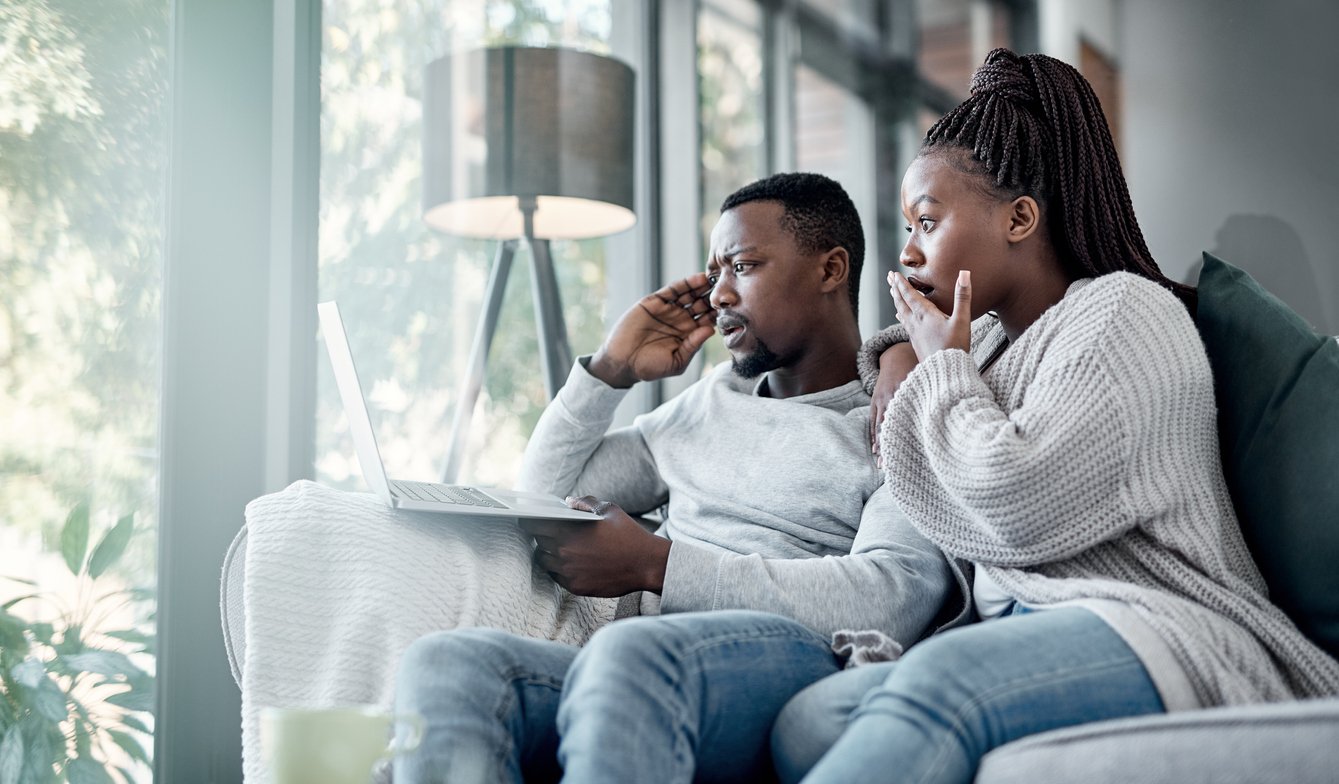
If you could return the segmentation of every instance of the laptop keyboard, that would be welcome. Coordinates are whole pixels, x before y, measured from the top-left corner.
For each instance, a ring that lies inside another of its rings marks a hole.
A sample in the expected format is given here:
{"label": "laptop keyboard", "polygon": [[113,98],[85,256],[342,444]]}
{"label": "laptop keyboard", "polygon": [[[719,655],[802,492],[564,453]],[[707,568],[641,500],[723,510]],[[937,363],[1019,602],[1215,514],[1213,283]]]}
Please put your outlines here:
{"label": "laptop keyboard", "polygon": [[394,480],[390,480],[391,489],[396,495],[422,501],[432,501],[471,506],[503,509],[510,508],[474,487]]}

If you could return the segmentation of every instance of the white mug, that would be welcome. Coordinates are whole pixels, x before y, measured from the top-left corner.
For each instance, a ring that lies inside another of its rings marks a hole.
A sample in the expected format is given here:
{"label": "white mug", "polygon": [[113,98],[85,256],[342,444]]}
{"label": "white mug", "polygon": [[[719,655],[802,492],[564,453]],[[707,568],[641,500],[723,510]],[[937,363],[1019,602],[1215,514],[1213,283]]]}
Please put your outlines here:
{"label": "white mug", "polygon": [[[411,714],[389,714],[375,705],[358,705],[332,708],[263,708],[260,715],[261,758],[273,784],[368,784],[374,765],[379,761],[417,749],[422,736],[423,724],[421,717]],[[409,724],[409,733],[387,746],[391,726],[399,724]]]}

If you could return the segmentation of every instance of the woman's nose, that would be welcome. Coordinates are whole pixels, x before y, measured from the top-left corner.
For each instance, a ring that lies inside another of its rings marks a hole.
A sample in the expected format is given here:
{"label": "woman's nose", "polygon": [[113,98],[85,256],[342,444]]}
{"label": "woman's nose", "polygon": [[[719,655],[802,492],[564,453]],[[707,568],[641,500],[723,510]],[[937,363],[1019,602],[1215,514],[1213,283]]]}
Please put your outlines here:
{"label": "woman's nose", "polygon": [[904,267],[915,268],[925,265],[924,259],[918,248],[914,247],[913,240],[909,239],[902,249],[899,257],[899,261]]}

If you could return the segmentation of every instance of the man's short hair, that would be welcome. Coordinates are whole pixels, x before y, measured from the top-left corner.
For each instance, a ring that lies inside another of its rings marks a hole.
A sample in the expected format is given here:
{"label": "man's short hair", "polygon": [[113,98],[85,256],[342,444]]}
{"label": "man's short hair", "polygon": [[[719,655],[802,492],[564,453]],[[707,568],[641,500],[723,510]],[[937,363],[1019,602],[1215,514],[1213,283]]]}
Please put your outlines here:
{"label": "man's short hair", "polygon": [[853,314],[858,314],[858,300],[865,245],[861,221],[855,206],[842,186],[833,179],[817,173],[779,173],[754,182],[739,189],[725,198],[719,211],[724,212],[745,203],[757,201],[776,201],[783,205],[782,227],[792,234],[801,250],[807,253],[820,253],[839,246],[846,249],[850,262],[848,289]]}

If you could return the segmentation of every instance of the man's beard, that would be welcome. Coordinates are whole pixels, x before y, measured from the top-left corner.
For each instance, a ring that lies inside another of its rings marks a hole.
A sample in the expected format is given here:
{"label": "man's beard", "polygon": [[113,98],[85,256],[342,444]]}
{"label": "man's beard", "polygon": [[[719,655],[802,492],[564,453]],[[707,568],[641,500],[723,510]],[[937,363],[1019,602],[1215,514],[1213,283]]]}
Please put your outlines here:
{"label": "man's beard", "polygon": [[753,379],[780,366],[780,357],[759,339],[754,350],[742,358],[732,356],[732,369],[735,374],[745,379]]}

